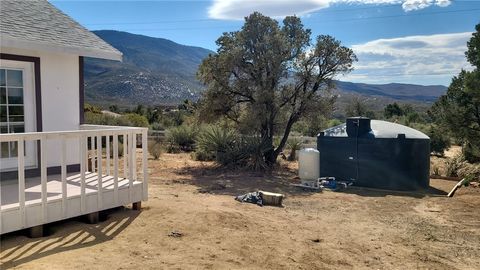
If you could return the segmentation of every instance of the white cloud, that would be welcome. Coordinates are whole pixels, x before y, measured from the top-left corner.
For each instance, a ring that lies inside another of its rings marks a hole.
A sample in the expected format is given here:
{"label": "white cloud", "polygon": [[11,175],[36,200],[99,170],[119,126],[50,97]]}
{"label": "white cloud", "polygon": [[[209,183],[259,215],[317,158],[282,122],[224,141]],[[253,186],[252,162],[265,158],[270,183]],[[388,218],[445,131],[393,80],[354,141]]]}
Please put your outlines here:
{"label": "white cloud", "polygon": [[261,12],[263,14],[274,17],[284,17],[290,15],[296,15],[301,16],[320,9],[328,7],[331,1],[327,0],[298,0],[294,1],[288,0],[214,0],[213,4],[209,9],[209,17],[217,19],[241,19],[255,11]]}
{"label": "white cloud", "polygon": [[410,11],[423,9],[428,7],[432,5],[436,5],[441,7],[445,7],[450,5],[451,4],[451,0],[407,0],[402,3],[402,8],[406,11]]}
{"label": "white cloud", "polygon": [[321,9],[327,8],[332,4],[362,4],[371,5],[394,4],[401,4],[403,9],[407,12],[426,8],[433,5],[441,7],[445,7],[451,4],[451,0],[294,0],[214,0],[208,11],[209,17],[216,19],[223,19],[240,20],[252,13],[252,12],[257,11],[269,16],[278,18],[290,15],[295,15],[302,16]]}
{"label": "white cloud", "polygon": [[355,71],[342,79],[347,80],[367,82],[371,83],[400,82],[410,83],[415,82],[423,82],[429,84],[448,84],[452,76],[457,75],[461,69],[471,69],[471,67],[465,59],[466,43],[471,37],[470,31],[464,33],[442,34],[432,35],[412,36],[389,39],[381,39],[375,40],[362,44],[353,45],[352,48],[356,54],[359,60],[355,65]]}

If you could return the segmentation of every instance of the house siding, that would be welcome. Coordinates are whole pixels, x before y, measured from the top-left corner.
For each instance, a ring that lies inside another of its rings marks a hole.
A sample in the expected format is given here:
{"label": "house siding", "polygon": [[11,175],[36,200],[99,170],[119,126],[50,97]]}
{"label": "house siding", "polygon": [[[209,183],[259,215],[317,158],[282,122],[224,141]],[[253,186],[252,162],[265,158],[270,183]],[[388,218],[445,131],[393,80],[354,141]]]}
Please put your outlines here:
{"label": "house siding", "polygon": [[[53,53],[2,47],[0,53],[36,57],[40,57],[41,85],[42,131],[55,131],[78,130],[80,122],[79,112],[80,110],[80,80],[79,78],[80,70],[79,56],[67,54]],[[52,167],[59,166],[61,154],[59,141],[49,140],[47,144],[47,166]],[[67,141],[67,164],[79,164],[79,145],[78,141]]]}

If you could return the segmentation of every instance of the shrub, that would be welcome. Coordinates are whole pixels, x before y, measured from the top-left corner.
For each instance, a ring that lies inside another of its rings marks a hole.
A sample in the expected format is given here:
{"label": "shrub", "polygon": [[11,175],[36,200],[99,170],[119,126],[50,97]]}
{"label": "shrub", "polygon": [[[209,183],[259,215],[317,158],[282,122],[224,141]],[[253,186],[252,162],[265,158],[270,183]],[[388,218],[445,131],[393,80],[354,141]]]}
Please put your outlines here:
{"label": "shrub", "polygon": [[337,126],[343,123],[343,122],[338,119],[332,119],[328,121],[327,128],[328,128],[332,127]]}
{"label": "shrub", "polygon": [[[253,137],[243,137],[240,144],[239,144],[242,150],[245,154],[245,162],[244,166],[252,170],[257,171],[261,171],[265,170],[269,167],[264,157],[266,152],[269,150],[269,144],[264,141],[259,137]],[[242,165],[244,164],[239,164]]]}
{"label": "shrub", "polygon": [[192,158],[197,161],[214,161],[215,159],[215,155],[211,152],[207,152],[203,150],[199,149],[196,149],[196,151],[192,153]]}
{"label": "shrub", "polygon": [[290,149],[290,153],[287,159],[288,161],[292,161],[296,160],[296,153],[301,147],[303,143],[301,139],[298,137],[292,137],[288,139],[287,144],[287,148]]}
{"label": "shrub", "polygon": [[191,151],[194,149],[196,136],[197,131],[193,127],[187,126],[181,126],[172,128],[167,131],[166,140],[168,142],[167,151],[170,152],[175,152],[179,150],[186,151]]}
{"label": "shrub", "polygon": [[149,126],[148,121],[146,117],[142,115],[134,113],[130,113],[123,115],[119,118],[125,118],[127,122],[129,122],[131,126],[140,127],[147,127]]}
{"label": "shrub", "polygon": [[432,169],[432,174],[436,176],[440,176],[440,168],[437,166],[433,166]]}
{"label": "shrub", "polygon": [[165,129],[162,123],[156,122],[154,123],[152,123],[150,127],[153,130],[163,130]]}
{"label": "shrub", "polygon": [[464,178],[466,178],[472,180],[479,181],[480,179],[480,164],[472,164],[467,162],[463,162],[462,166],[458,169],[458,176]]}
{"label": "shrub", "polygon": [[158,160],[161,155],[163,152],[163,148],[161,144],[162,143],[155,142],[154,143],[150,143],[148,146],[148,150],[151,155],[152,155],[155,160]]}
{"label": "shrub", "polygon": [[464,160],[462,156],[460,155],[458,156],[457,156],[447,160],[446,163],[446,176],[449,177],[458,177],[459,175],[459,169],[463,166]]}
{"label": "shrub", "polygon": [[84,112],[89,112],[97,114],[100,114],[101,112],[101,108],[97,106],[86,103],[84,105]]}
{"label": "shrub", "polygon": [[[123,155],[123,143],[119,141],[118,144],[118,157],[122,157]],[[113,143],[110,139],[110,157],[113,158],[114,146],[113,148]]]}
{"label": "shrub", "polygon": [[148,127],[148,121],[144,116],[133,113],[131,113],[119,116],[115,116],[92,112],[87,110],[85,113],[85,123],[99,125],[122,126],[127,126]]}
{"label": "shrub", "polygon": [[197,149],[206,153],[211,152],[214,154],[217,152],[223,152],[234,143],[237,138],[236,134],[233,130],[225,128],[218,126],[207,126],[202,129],[199,134],[197,138]]}
{"label": "shrub", "polygon": [[465,142],[463,149],[462,148],[463,155],[466,160],[471,163],[480,162],[480,143],[476,142],[475,143],[467,142],[466,144]]}
{"label": "shrub", "polygon": [[444,155],[444,151],[448,149],[450,146],[450,140],[449,136],[446,135],[444,131],[441,130],[437,127],[431,127],[429,133],[428,131],[428,135],[430,138],[430,148],[431,152],[437,155],[443,156]]}
{"label": "shrub", "polygon": [[246,168],[254,170],[263,170],[268,167],[264,158],[264,154],[268,149],[268,145],[260,138],[256,136],[243,136],[236,133],[233,129],[223,128],[219,126],[207,126],[206,128],[202,129],[197,139],[197,158],[202,158],[215,159],[215,161],[223,166],[233,166]]}

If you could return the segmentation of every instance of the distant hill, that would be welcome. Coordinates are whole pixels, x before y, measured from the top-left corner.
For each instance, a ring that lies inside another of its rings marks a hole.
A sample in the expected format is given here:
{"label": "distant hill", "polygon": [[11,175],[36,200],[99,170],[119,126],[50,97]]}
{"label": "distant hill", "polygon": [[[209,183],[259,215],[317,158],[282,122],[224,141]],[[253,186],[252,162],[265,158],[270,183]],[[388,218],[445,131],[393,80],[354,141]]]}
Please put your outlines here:
{"label": "distant hill", "polygon": [[[85,86],[87,102],[103,105],[113,104],[126,105],[146,104],[144,105],[176,104],[186,99],[197,100],[204,88],[195,78],[196,71],[202,60],[213,52],[204,48],[181,45],[166,39],[156,38],[117,31],[107,30],[93,32],[123,53],[123,62],[87,58],[85,62]],[[375,101],[379,106],[394,101],[398,101],[418,103],[429,103],[435,101],[437,97],[445,93],[446,86],[426,86],[394,83],[388,84],[368,84],[337,81],[337,92],[340,96],[340,102],[345,102],[345,98],[354,95],[364,96]]]}
{"label": "distant hill", "polygon": [[123,32],[107,30],[93,32],[123,53],[123,62],[87,58],[85,62],[85,85],[87,102],[99,103],[140,104],[167,104],[176,103],[188,99],[198,99],[203,86],[194,78],[198,67],[204,58],[213,51],[197,47],[181,45],[166,39],[150,37]]}
{"label": "distant hill", "polygon": [[441,85],[421,86],[423,85],[405,84],[396,83],[384,84],[370,84],[336,81],[336,85],[339,92],[355,93],[360,95],[390,98],[395,100],[410,101],[432,102],[445,93],[447,89],[447,87]]}

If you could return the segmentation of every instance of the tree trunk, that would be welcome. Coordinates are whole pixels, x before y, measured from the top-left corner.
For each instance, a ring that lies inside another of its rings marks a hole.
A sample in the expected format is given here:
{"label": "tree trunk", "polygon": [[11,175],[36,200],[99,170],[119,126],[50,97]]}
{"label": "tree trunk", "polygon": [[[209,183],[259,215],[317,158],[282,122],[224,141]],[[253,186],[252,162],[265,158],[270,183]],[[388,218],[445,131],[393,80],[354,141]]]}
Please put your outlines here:
{"label": "tree trunk", "polygon": [[286,144],[290,132],[293,125],[296,121],[296,117],[295,115],[291,115],[288,121],[282,138],[279,145],[275,150],[271,151],[270,156],[266,156],[266,160],[269,165],[272,165],[276,163],[277,158],[279,155],[283,150]]}
{"label": "tree trunk", "polygon": [[266,162],[269,167],[273,166],[276,162],[276,160],[278,155],[279,154],[275,155],[275,149],[273,144],[274,130],[275,113],[273,109],[273,106],[270,106],[269,108],[271,112],[266,124],[265,123],[266,129],[264,141],[267,145],[269,149],[265,152],[264,157]]}

